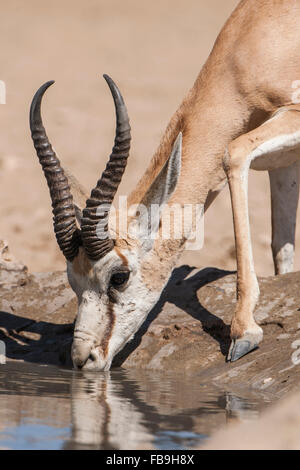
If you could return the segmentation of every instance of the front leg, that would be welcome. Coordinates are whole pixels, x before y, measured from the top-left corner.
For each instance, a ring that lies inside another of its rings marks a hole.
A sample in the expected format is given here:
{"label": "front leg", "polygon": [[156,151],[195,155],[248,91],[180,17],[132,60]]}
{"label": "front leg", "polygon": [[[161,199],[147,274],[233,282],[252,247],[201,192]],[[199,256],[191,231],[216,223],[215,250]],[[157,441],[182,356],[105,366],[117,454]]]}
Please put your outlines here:
{"label": "front leg", "polygon": [[257,347],[263,336],[263,331],[256,323],[253,316],[254,310],[259,297],[259,288],[254,268],[253,258],[250,234],[248,210],[248,174],[250,162],[244,157],[238,148],[233,146],[228,152],[224,160],[230,190],[232,206],[235,238],[237,265],[237,303],[231,326],[231,344],[227,359],[230,361],[235,361]]}
{"label": "front leg", "polygon": [[[300,140],[300,105],[292,105],[283,109],[269,120],[256,129],[239,137],[229,145],[224,158],[224,168],[226,172],[230,188],[234,225],[237,266],[237,303],[231,326],[231,335],[232,341],[227,360],[233,361],[238,359],[252,350],[262,341],[263,335],[262,329],[256,324],[253,314],[259,295],[259,289],[254,267],[250,234],[248,207],[248,174],[250,165],[257,169],[271,170],[285,166],[299,160]],[[285,210],[289,211],[289,205],[285,203]]]}

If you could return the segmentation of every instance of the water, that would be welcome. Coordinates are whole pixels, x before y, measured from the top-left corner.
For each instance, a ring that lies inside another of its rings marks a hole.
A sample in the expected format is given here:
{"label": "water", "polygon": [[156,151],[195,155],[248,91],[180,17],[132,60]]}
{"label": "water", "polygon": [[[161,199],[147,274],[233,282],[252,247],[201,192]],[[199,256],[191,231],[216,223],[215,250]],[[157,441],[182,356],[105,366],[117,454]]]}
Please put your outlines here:
{"label": "water", "polygon": [[108,373],[87,373],[26,363],[9,362],[5,365],[0,365],[0,449],[112,449],[116,450],[131,449],[190,449],[199,447],[211,433],[232,420],[242,421],[256,419],[263,407],[272,399],[268,395],[258,396],[246,390],[233,393],[203,384],[195,377],[188,377],[165,373],[161,374],[150,371],[134,371],[114,370]]}

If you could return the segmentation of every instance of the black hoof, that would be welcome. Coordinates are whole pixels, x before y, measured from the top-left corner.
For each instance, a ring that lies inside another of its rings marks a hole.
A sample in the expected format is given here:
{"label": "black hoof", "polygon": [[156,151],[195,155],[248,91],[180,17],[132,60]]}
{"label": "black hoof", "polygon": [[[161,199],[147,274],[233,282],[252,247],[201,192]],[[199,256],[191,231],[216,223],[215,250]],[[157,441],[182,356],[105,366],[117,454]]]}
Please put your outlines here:
{"label": "black hoof", "polygon": [[227,358],[228,363],[229,362],[233,362],[239,359],[247,354],[252,351],[258,348],[258,342],[254,338],[247,335],[247,337],[245,334],[245,336],[239,339],[233,339],[231,343]]}

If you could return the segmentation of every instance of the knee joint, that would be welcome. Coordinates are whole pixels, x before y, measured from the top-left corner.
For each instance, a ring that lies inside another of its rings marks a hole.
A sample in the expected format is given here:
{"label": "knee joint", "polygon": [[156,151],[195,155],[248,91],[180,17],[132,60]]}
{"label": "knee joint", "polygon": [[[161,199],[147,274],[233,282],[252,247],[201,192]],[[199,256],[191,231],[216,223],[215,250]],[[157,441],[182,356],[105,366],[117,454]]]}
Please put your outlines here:
{"label": "knee joint", "polygon": [[227,173],[231,173],[240,172],[244,165],[246,161],[245,154],[240,151],[237,147],[236,145],[230,144],[229,145],[225,151],[223,159],[223,167],[225,172]]}

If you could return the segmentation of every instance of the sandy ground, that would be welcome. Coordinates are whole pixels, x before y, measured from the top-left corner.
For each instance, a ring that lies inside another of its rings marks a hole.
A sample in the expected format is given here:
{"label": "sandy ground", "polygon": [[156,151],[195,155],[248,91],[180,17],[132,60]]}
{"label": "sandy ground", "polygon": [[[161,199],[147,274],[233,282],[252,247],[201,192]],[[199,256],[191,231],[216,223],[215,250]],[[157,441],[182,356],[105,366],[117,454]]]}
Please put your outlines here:
{"label": "sandy ground", "polygon": [[300,450],[300,442],[299,431],[300,427],[299,392],[288,397],[282,402],[278,403],[260,416],[259,419],[252,422],[245,422],[240,424],[234,423],[222,429],[212,436],[202,448],[202,450]]}
{"label": "sandy ground", "polygon": [[[15,256],[25,262],[31,271],[44,271],[64,268],[64,261],[56,245],[52,229],[50,202],[47,188],[31,142],[28,123],[28,111],[33,94],[43,82],[53,78],[57,82],[47,95],[44,108],[44,117],[49,135],[61,159],[88,189],[92,187],[103,169],[112,145],[114,133],[113,103],[101,74],[108,73],[116,80],[126,98],[133,131],[133,143],[130,161],[119,194],[127,194],[140,177],[157,146],[169,119],[194,81],[211,48],[220,28],[238,2],[234,0],[164,0],[149,2],[142,0],[85,0],[53,0],[47,3],[36,0],[0,0],[0,39],[0,80],[5,81],[7,88],[7,103],[0,106],[0,238],[7,239]],[[203,266],[211,265],[235,270],[234,244],[229,194],[227,188],[208,212],[205,221],[205,247],[199,252],[186,252],[181,261]],[[251,172],[250,181],[250,209],[255,261],[258,274],[264,275],[273,273],[270,245],[270,212],[268,174]],[[300,259],[295,267],[300,269]]]}

